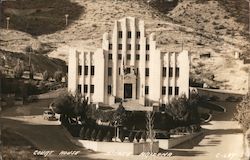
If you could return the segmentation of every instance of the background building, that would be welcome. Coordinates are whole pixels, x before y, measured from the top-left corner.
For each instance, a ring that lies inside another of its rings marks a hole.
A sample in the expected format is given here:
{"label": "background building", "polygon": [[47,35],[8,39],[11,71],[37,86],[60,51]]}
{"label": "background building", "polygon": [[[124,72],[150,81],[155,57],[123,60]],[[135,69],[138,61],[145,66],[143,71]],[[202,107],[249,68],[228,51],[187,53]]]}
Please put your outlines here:
{"label": "background building", "polygon": [[142,105],[151,105],[156,102],[164,104],[168,103],[173,97],[183,94],[189,95],[189,58],[187,50],[179,53],[165,52],[158,49],[157,50],[155,36],[153,33],[146,37],[145,31],[144,22],[135,18],[128,17],[117,21],[115,21],[114,28],[112,33],[105,33],[103,36],[102,48],[98,49],[87,47],[80,49],[71,48],[69,53],[68,74],[68,90],[73,93],[80,92],[89,98],[89,102],[102,102],[106,104],[114,104],[117,99],[125,99],[137,101]]}

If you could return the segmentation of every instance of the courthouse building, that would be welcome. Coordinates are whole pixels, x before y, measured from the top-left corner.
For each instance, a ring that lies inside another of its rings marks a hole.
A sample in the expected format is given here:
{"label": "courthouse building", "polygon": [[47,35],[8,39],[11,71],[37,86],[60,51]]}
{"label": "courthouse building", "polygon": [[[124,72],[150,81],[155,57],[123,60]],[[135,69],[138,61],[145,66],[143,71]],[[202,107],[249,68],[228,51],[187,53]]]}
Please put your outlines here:
{"label": "courthouse building", "polygon": [[88,46],[81,48],[70,48],[68,67],[68,91],[72,93],[80,92],[88,98],[90,103],[97,103],[99,102],[111,105],[115,103],[117,99],[125,99],[128,101],[138,101],[139,104],[147,106],[155,103],[166,104],[174,97],[184,94],[188,97],[189,93],[189,56],[187,51],[183,51],[179,53],[169,52],[162,51],[156,47],[157,45],[156,39],[153,33],[148,36],[145,33],[144,21],[131,17],[127,17],[114,22],[113,33],[104,33],[102,44],[102,48],[92,48]]}

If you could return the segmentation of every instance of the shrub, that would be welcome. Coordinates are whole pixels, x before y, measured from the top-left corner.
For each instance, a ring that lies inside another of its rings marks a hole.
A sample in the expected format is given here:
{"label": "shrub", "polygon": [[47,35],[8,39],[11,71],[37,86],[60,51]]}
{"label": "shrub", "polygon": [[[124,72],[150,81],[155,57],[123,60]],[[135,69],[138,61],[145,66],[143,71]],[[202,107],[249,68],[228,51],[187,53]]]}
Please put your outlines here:
{"label": "shrub", "polygon": [[85,135],[85,130],[86,132],[85,127],[82,127],[79,133],[79,135],[80,139],[84,139]]}
{"label": "shrub", "polygon": [[145,131],[144,131],[141,136],[141,137],[145,142],[147,138],[147,135]]}
{"label": "shrub", "polygon": [[91,134],[91,140],[95,141],[97,136],[96,128],[95,130],[94,128]]}
{"label": "shrub", "polygon": [[112,137],[110,131],[108,131],[106,136],[105,137],[105,141],[110,142],[112,141]]}
{"label": "shrub", "polygon": [[54,74],[54,78],[56,81],[57,82],[61,82],[62,80],[63,75],[62,71],[56,71]]}
{"label": "shrub", "polygon": [[137,142],[139,142],[141,137],[141,132],[137,132],[135,135],[135,140],[136,138]]}
{"label": "shrub", "polygon": [[103,134],[101,129],[99,129],[96,139],[98,141],[102,141],[103,139]]}
{"label": "shrub", "polygon": [[125,137],[124,131],[122,130],[120,130],[119,138],[121,141],[122,143],[124,141]]}
{"label": "shrub", "polygon": [[129,138],[128,136],[129,142],[133,142],[134,138],[134,133],[131,131],[129,134]]}
{"label": "shrub", "polygon": [[239,122],[242,127],[243,131],[247,131],[250,127],[250,115],[249,117],[250,113],[250,93],[247,93],[243,98],[243,100],[237,105],[236,109],[237,111],[235,115],[234,114],[235,119]]}
{"label": "shrub", "polygon": [[90,140],[91,133],[91,129],[89,128],[87,128],[85,135],[85,139]]}

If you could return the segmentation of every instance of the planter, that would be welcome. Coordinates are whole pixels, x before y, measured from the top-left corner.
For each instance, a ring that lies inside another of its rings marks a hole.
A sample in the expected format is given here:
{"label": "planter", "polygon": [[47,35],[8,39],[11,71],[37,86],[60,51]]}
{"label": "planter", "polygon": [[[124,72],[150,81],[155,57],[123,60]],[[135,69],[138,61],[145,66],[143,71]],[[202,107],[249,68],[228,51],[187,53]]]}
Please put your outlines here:
{"label": "planter", "polygon": [[[150,142],[129,143],[127,142],[99,142],[87,140],[79,140],[77,139],[75,144],[82,147],[87,148],[85,149],[90,149],[97,152],[102,152],[111,153],[109,152],[116,153],[122,153],[132,155],[138,155],[142,153],[143,152],[150,152]],[[159,143],[158,141],[153,143],[153,153],[158,153],[159,149]]]}

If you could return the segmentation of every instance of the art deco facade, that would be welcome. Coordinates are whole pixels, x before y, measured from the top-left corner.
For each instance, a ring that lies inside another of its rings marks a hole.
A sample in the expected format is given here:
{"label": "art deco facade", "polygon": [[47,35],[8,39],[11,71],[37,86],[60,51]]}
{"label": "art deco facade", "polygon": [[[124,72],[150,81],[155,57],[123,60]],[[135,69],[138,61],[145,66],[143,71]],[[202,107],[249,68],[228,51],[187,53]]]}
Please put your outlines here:
{"label": "art deco facade", "polygon": [[128,17],[114,22],[113,33],[105,33],[103,36],[102,48],[97,49],[86,47],[80,49],[70,48],[68,67],[68,90],[73,93],[80,92],[90,99],[88,101],[94,103],[101,102],[105,104],[114,104],[116,98],[131,100],[136,100],[143,105],[151,105],[156,102],[164,104],[168,103],[173,97],[183,94],[189,95],[189,58],[187,50],[179,53],[164,52],[156,48],[155,34],[146,37],[144,25],[144,22],[135,18]]}

